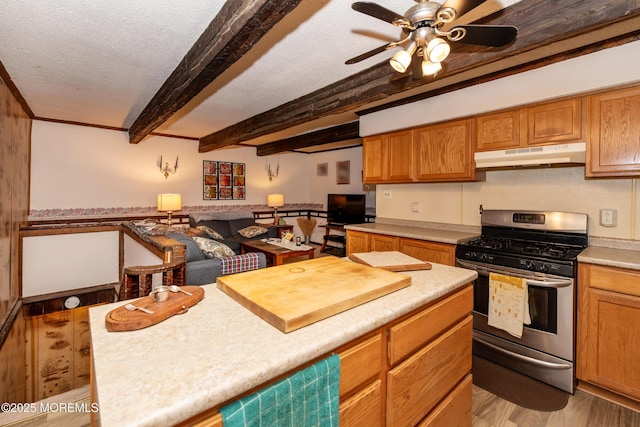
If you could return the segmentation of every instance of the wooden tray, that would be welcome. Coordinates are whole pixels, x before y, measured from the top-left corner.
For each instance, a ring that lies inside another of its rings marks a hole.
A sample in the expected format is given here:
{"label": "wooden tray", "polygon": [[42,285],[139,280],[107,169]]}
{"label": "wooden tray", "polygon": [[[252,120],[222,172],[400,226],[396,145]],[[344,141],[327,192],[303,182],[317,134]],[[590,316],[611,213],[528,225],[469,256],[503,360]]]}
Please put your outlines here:
{"label": "wooden tray", "polygon": [[[129,331],[141,329],[154,325],[165,320],[173,315],[186,313],[188,309],[196,304],[204,298],[204,289],[198,286],[183,286],[180,288],[186,291],[192,293],[192,297],[181,292],[174,293],[170,292],[168,300],[161,302],[155,302],[152,295],[134,300],[125,300],[121,306],[107,313],[105,320],[105,325],[107,330],[112,332],[121,331]],[[153,314],[146,313],[139,310],[129,311],[124,307],[128,303],[151,310]]]}
{"label": "wooden tray", "polygon": [[366,266],[335,257],[324,257],[284,265],[218,277],[216,286],[240,304],[283,332],[289,332],[326,318],[410,285],[412,277]]}
{"label": "wooden tray", "polygon": [[352,261],[366,265],[396,272],[401,271],[427,270],[432,268],[431,264],[412,257],[398,251],[375,251],[371,252],[350,254],[349,257]]}

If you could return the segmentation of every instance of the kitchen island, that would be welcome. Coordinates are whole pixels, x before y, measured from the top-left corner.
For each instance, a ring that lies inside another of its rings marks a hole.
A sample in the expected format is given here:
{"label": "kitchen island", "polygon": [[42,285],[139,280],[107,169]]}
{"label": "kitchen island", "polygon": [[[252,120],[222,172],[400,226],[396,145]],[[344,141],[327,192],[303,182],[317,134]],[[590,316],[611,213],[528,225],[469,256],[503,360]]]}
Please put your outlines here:
{"label": "kitchen island", "polygon": [[[150,426],[179,424],[231,401],[236,397],[297,369],[362,337],[370,340],[371,333],[384,338],[380,328],[393,324],[389,330],[401,345],[389,345],[394,360],[384,363],[388,368],[414,360],[422,350],[403,348],[420,342],[420,337],[405,335],[419,325],[418,336],[436,323],[448,328],[451,324],[433,318],[432,314],[460,312],[462,317],[450,321],[462,324],[469,335],[442,334],[445,338],[434,335],[429,340],[448,342],[460,336],[456,344],[465,351],[452,357],[447,351],[446,358],[456,360],[456,369],[470,370],[471,339],[470,334],[470,282],[476,278],[477,272],[433,263],[433,269],[405,273],[413,278],[410,286],[310,325],[285,334],[249,311],[218,289],[215,284],[205,286],[205,299],[184,314],[175,316],[149,328],[127,332],[108,332],[105,327],[105,315],[123,302],[92,308],[90,314],[93,371],[92,398],[100,407],[93,420],[101,426]],[[386,387],[391,392],[395,383],[401,387],[404,369],[398,372],[399,380]],[[387,347],[385,338],[379,347],[381,356]],[[384,382],[386,371],[382,370],[376,383]],[[429,311],[433,306],[443,306],[440,312]],[[395,412],[408,413],[402,407]],[[464,291],[464,299],[456,297]],[[388,413],[394,405],[387,405]]]}

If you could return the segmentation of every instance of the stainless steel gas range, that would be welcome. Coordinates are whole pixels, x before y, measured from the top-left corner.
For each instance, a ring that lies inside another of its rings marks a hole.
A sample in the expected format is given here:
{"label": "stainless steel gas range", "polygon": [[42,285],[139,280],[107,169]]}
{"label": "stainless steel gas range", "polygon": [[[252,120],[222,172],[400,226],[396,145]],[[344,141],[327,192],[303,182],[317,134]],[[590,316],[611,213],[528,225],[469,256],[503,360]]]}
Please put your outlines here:
{"label": "stainless steel gas range", "polygon": [[[456,250],[456,262],[459,267],[477,270],[479,276],[474,283],[473,338],[473,353],[573,394],[575,382],[575,354],[576,292],[577,256],[588,245],[587,214],[560,212],[495,210],[483,210],[482,215],[482,228],[481,237],[460,243]],[[531,324],[524,326],[522,337],[518,338],[504,331],[488,325],[489,276],[491,272],[526,278]]]}

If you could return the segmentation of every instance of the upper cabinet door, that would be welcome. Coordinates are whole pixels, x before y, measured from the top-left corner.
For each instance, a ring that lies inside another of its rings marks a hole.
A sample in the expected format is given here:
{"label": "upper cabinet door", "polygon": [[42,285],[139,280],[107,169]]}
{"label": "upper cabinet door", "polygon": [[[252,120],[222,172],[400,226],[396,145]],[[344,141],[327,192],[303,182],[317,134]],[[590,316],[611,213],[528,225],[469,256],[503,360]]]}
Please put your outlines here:
{"label": "upper cabinet door", "polygon": [[388,141],[389,147],[387,152],[388,156],[387,162],[388,172],[386,177],[388,182],[411,182],[413,178],[413,131],[408,130],[391,133],[388,136]]}
{"label": "upper cabinet door", "polygon": [[468,119],[427,126],[415,130],[415,151],[414,156],[416,164],[416,179],[420,181],[470,181],[475,179],[475,163],[473,159],[473,147],[474,123],[473,119]]}
{"label": "upper cabinet door", "polygon": [[542,145],[555,144],[559,142],[580,141],[584,140],[582,133],[582,118],[581,99],[570,99],[568,100],[558,101],[526,108],[527,120],[527,145]]}
{"label": "upper cabinet door", "polygon": [[413,132],[409,130],[395,132],[363,138],[363,183],[392,183],[409,182],[413,181]]}
{"label": "upper cabinet door", "polygon": [[521,143],[520,109],[516,109],[492,114],[483,115],[476,118],[477,139],[476,142],[476,151],[485,151],[500,150],[519,147]]}
{"label": "upper cabinet door", "polygon": [[386,151],[388,147],[387,142],[387,135],[377,135],[375,136],[367,137],[363,139],[363,183],[379,183],[384,181],[385,177],[385,160],[387,156]]}
{"label": "upper cabinet door", "polygon": [[636,87],[589,97],[589,109],[590,147],[587,152],[586,169],[585,173],[587,177],[611,177],[640,176],[640,87]]}

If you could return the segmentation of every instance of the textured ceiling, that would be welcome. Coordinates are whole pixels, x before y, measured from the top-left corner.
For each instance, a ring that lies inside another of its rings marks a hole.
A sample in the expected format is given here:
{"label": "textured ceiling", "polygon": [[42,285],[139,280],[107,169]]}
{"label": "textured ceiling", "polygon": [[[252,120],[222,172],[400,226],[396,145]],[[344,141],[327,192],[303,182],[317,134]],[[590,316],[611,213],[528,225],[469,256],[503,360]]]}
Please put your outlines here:
{"label": "textured ceiling", "polygon": [[[169,1],[165,0],[3,0],[0,9],[0,60],[36,117],[120,128],[128,128],[151,99],[224,4],[218,0]],[[169,134],[199,138],[304,95],[380,62],[392,55],[386,52],[355,65],[344,65],[345,60],[398,38],[400,32],[396,27],[352,10],[348,0],[305,0],[279,23],[240,60],[228,69],[198,96],[156,131]],[[489,0],[457,22],[467,23],[518,1],[516,0]],[[379,0],[379,4],[400,14],[413,5],[413,0]],[[344,120],[344,116],[324,120],[313,126],[328,126]]]}

